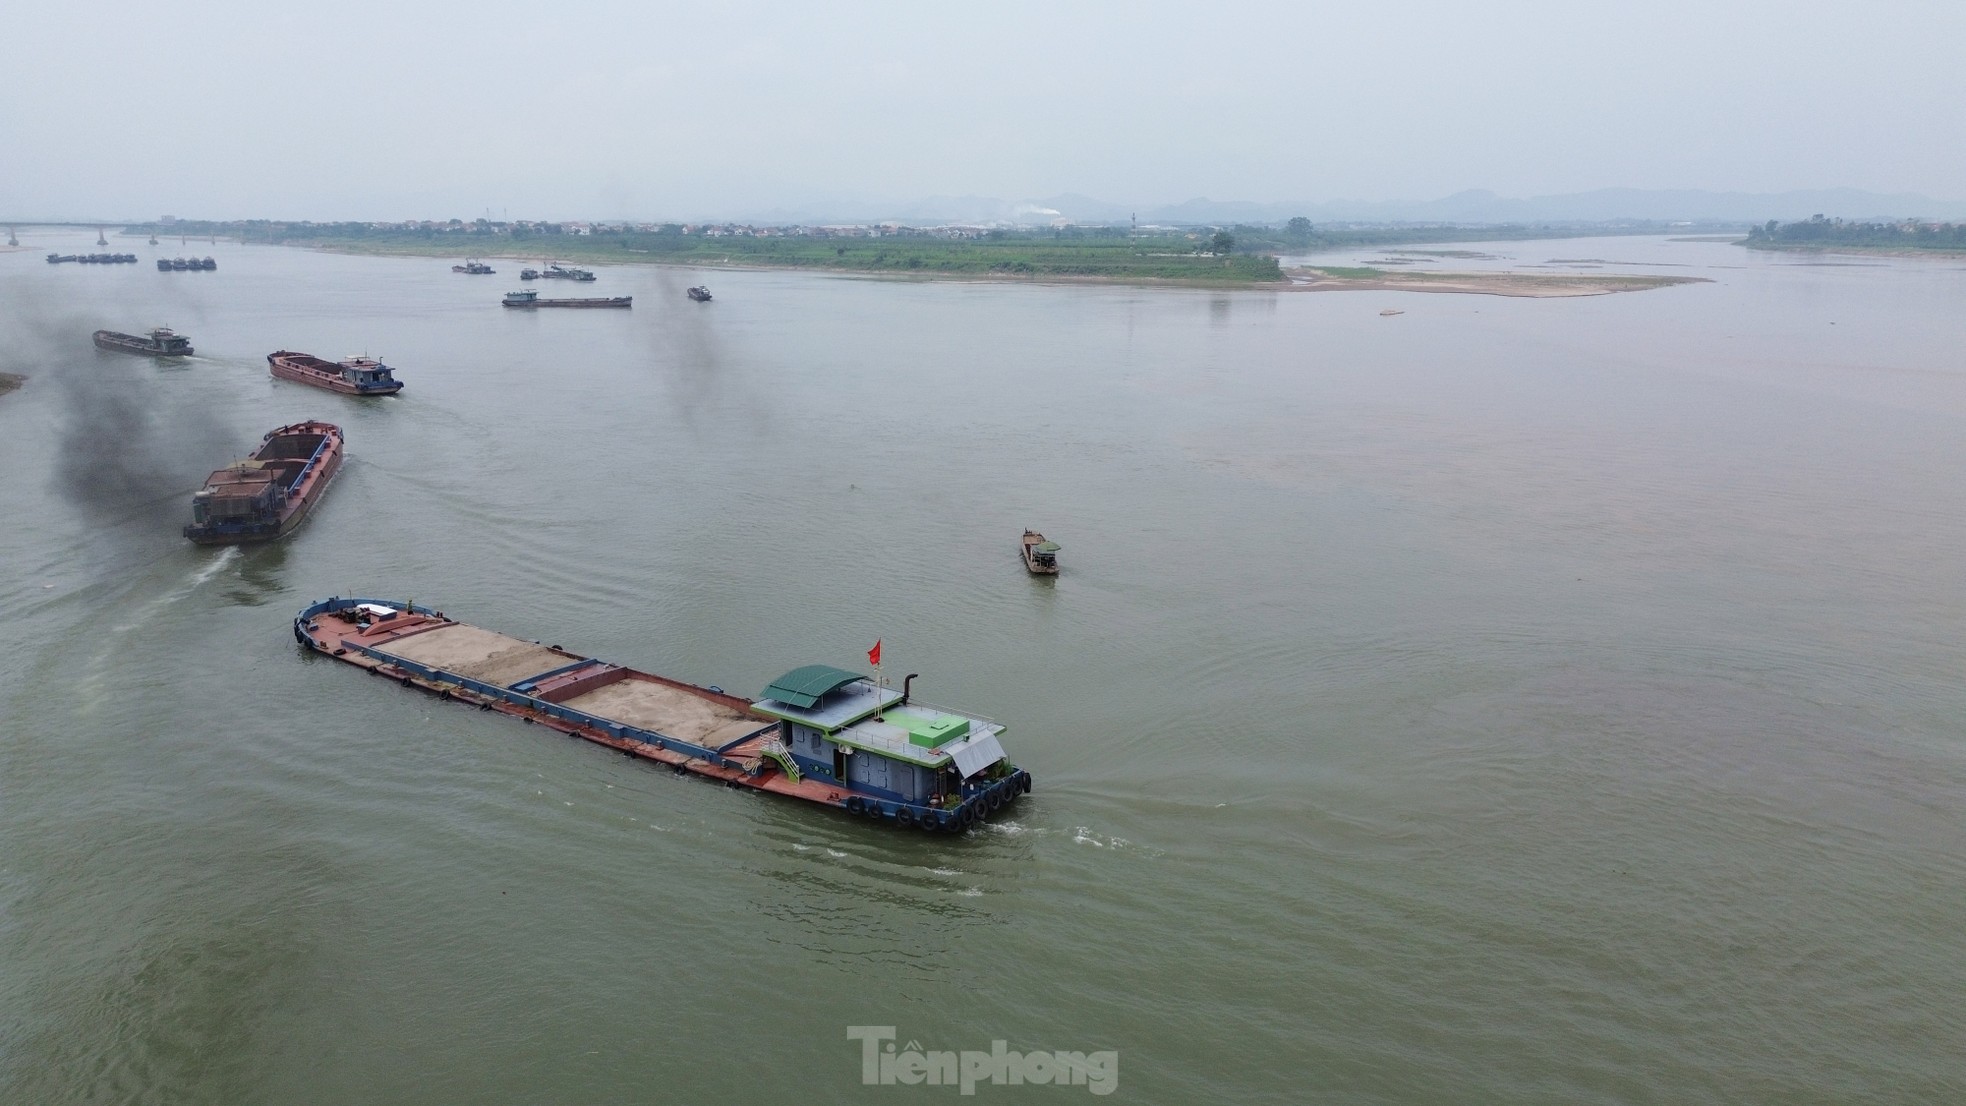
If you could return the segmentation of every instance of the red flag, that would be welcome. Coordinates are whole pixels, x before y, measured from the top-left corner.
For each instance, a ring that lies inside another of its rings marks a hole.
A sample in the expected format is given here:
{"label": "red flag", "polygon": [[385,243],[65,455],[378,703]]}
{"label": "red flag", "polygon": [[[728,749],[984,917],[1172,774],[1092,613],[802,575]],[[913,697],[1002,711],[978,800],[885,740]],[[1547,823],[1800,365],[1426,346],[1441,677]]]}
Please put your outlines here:
{"label": "red flag", "polygon": [[877,639],[876,643],[868,652],[869,663],[877,667],[881,664],[881,640]]}

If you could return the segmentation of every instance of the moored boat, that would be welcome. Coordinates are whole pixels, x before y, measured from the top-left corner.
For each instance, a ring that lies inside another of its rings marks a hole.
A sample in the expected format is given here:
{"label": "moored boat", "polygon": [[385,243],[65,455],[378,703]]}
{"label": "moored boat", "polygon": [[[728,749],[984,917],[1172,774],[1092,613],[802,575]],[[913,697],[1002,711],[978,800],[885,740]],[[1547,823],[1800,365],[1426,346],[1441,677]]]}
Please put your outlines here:
{"label": "moored boat", "polygon": [[578,282],[592,282],[597,279],[595,274],[591,271],[574,267],[564,266],[556,263],[548,265],[546,269],[540,272],[538,276],[545,279],[566,279]]}
{"label": "moored boat", "polygon": [[457,622],[432,609],[399,601],[335,597],[302,609],[292,625],[296,641],[315,651],[448,699],[493,710],[635,756],[728,784],[805,800],[894,824],[954,832],[968,829],[1031,789],[1031,775],[1010,762],[999,743],[1000,723],[913,702],[910,675],[899,692],[863,675],[819,664],[793,670],[772,683],[756,701]]}
{"label": "moored boat", "polygon": [[168,328],[152,328],[144,337],[105,330],[94,331],[93,342],[99,349],[167,357],[190,356],[194,351],[189,339],[176,334]]}
{"label": "moored boat", "polygon": [[710,302],[713,297],[707,286],[692,286],[686,290],[689,298],[697,302]]}
{"label": "moored boat", "polygon": [[172,262],[168,259],[160,258],[156,260],[156,267],[159,271],[166,272],[172,271]]}
{"label": "moored boat", "polygon": [[490,275],[495,273],[494,269],[488,265],[476,259],[468,259],[462,264],[452,266],[452,272],[473,275]]}
{"label": "moored boat", "polygon": [[503,306],[514,308],[627,308],[632,307],[632,296],[553,299],[541,299],[536,291],[525,290],[506,293],[501,302]]}
{"label": "moored boat", "polygon": [[342,459],[343,435],[338,427],[324,422],[310,421],[280,427],[266,434],[253,456],[211,473],[204,487],[193,496],[192,522],[183,529],[184,536],[200,544],[232,544],[272,540],[287,534],[300,524],[338,470]]}
{"label": "moored boat", "polygon": [[368,396],[392,394],[403,389],[403,383],[393,377],[393,370],[378,360],[365,356],[356,356],[335,363],[309,354],[281,350],[267,356],[271,373],[275,377],[347,394]]}
{"label": "moored boat", "polygon": [[531,268],[523,268],[519,274],[519,278],[524,281],[539,279],[541,275],[538,270]]}
{"label": "moored boat", "polygon": [[1027,529],[1020,540],[1019,549],[1028,571],[1035,575],[1057,575],[1059,571],[1056,554],[1062,547],[1057,543],[1046,540],[1042,533]]}

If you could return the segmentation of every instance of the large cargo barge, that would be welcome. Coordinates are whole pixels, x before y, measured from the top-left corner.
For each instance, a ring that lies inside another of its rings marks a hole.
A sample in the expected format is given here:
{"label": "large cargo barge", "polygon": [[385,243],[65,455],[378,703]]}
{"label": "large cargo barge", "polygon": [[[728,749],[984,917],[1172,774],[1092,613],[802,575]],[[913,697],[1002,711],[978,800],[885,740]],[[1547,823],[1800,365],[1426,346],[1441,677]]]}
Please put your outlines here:
{"label": "large cargo barge", "polygon": [[754,701],[455,621],[432,609],[400,601],[335,597],[302,609],[292,625],[296,641],[309,648],[408,686],[531,723],[726,784],[800,799],[900,826],[955,833],[969,829],[1032,788],[1031,775],[1008,761],[997,738],[1005,727],[985,719],[914,702],[909,675],[900,692],[860,674],[818,664],[796,669],[775,681]]}
{"label": "large cargo barge", "polygon": [[367,396],[393,394],[403,389],[403,383],[393,377],[393,370],[378,360],[364,356],[352,357],[339,362],[331,362],[309,354],[281,350],[267,356],[271,372],[274,377],[342,393]]}
{"label": "large cargo barge", "polygon": [[502,300],[502,306],[514,308],[632,308],[632,296],[549,299],[540,299],[536,291],[524,290],[507,293]]}
{"label": "large cargo barge", "polygon": [[343,433],[337,426],[324,422],[310,421],[284,426],[266,434],[253,456],[211,473],[204,487],[193,496],[192,523],[182,529],[185,537],[200,544],[235,544],[273,540],[290,532],[300,524],[338,471],[343,453]]}
{"label": "large cargo barge", "polygon": [[94,331],[93,342],[97,347],[106,350],[168,357],[191,356],[194,351],[189,339],[176,334],[168,328],[154,328],[142,336],[104,330]]}

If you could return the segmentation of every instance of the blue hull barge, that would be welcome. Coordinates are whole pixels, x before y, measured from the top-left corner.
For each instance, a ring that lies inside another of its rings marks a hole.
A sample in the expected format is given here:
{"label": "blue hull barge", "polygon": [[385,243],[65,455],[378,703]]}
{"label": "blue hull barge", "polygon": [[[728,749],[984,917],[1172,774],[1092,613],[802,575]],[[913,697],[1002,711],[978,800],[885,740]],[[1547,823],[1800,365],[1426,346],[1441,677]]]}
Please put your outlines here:
{"label": "blue hull barge", "polygon": [[331,598],[304,608],[292,624],[296,640],[307,647],[400,683],[487,710],[494,710],[688,773],[837,808],[879,821],[934,831],[961,833],[1031,790],[1032,776],[1008,761],[997,739],[1002,725],[910,701],[911,675],[900,692],[857,674],[821,664],[795,669],[750,700],[456,622],[429,608],[381,599]]}

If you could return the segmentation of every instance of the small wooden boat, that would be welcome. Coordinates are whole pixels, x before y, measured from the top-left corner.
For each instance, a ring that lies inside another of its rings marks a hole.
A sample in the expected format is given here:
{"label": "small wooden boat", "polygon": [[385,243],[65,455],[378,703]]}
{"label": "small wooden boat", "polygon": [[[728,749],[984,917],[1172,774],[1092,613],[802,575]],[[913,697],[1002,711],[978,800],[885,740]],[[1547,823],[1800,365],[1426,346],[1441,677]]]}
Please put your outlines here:
{"label": "small wooden boat", "polygon": [[687,289],[688,297],[697,302],[709,302],[713,297],[707,286],[693,286]]}
{"label": "small wooden boat", "polygon": [[1057,575],[1060,571],[1056,555],[1062,547],[1057,543],[1048,541],[1042,533],[1027,529],[1020,540],[1020,552],[1028,571],[1035,575]]}

